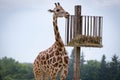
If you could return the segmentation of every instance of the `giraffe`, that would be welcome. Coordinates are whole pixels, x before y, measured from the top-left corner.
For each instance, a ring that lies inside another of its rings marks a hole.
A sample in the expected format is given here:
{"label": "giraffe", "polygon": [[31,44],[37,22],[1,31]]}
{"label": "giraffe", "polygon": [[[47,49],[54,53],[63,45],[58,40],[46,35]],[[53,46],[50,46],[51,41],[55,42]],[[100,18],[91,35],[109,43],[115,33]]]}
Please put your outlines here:
{"label": "giraffe", "polygon": [[65,80],[68,73],[68,70],[69,58],[66,51],[64,44],[59,33],[57,22],[57,18],[59,17],[63,17],[67,18],[69,17],[69,13],[64,10],[60,4],[61,3],[55,3],[55,7],[52,11],[50,8],[48,11],[52,13],[53,13],[53,25],[55,37],[55,41],[53,45],[49,48],[39,53],[35,60],[33,64],[33,68],[34,74],[36,80],[49,80],[49,77],[52,80],[56,80],[56,77],[59,72],[60,74],[60,80]]}

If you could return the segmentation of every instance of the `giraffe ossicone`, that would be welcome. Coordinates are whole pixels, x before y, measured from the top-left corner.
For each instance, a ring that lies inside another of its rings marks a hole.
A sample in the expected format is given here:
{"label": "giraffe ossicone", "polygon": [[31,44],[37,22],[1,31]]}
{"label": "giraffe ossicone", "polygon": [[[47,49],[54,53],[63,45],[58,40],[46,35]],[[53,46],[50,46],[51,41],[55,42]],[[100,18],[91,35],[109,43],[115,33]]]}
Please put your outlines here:
{"label": "giraffe ossicone", "polygon": [[59,17],[63,17],[67,18],[69,17],[69,13],[64,10],[60,4],[61,3],[55,3],[55,7],[52,11],[51,9],[47,11],[54,13],[53,14],[53,25],[55,37],[55,41],[53,45],[49,48],[39,53],[35,60],[33,64],[33,68],[34,74],[36,80],[49,80],[49,78],[53,80],[56,80],[56,77],[59,72],[60,72],[60,80],[65,80],[68,73],[68,68],[69,58],[66,51],[65,47],[60,35],[58,30],[57,19]]}

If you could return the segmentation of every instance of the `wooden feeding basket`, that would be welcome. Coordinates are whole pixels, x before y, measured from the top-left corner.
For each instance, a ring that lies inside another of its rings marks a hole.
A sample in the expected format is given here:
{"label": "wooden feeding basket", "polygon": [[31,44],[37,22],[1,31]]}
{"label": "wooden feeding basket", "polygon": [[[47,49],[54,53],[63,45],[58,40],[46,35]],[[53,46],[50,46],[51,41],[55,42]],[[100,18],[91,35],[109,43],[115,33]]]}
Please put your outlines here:
{"label": "wooden feeding basket", "polygon": [[[70,15],[70,16],[66,21],[65,36],[65,45],[68,46],[74,46],[81,47],[79,46],[86,47],[102,47],[102,31],[103,21],[103,17],[99,16],[79,16],[79,17],[75,15]],[[77,25],[75,24],[81,24],[79,25],[75,26]]]}

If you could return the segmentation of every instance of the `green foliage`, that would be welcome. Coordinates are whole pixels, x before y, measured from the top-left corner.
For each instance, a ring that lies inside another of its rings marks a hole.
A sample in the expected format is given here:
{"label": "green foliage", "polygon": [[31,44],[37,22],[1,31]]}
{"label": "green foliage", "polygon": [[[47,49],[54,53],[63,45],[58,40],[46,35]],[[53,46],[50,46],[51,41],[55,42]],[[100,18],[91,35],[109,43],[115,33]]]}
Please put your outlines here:
{"label": "green foliage", "polygon": [[73,80],[74,78],[73,79],[74,75],[74,70],[73,66],[74,62],[74,50],[73,48],[69,61],[68,74],[66,80]]}
{"label": "green foliage", "polygon": [[[109,75],[109,79],[110,78],[109,80],[118,80],[120,79],[120,62],[118,58],[118,56],[114,55],[112,58],[112,62],[109,63],[109,68],[108,72],[113,75]],[[113,79],[111,79],[111,78],[112,78]]]}
{"label": "green foliage", "polygon": [[[104,54],[102,57],[102,58],[99,70],[99,74],[98,72],[99,76],[99,80],[104,80],[105,79],[106,80],[108,76],[107,73],[108,75],[107,70],[108,72],[107,65],[107,64],[105,60],[106,58]],[[101,76],[102,76],[102,77],[101,78]]]}
{"label": "green foliage", "polygon": [[[119,56],[114,55],[111,60],[111,62],[106,62],[106,57],[107,56],[103,55],[101,61],[91,60],[89,60],[85,62],[83,53],[81,56],[80,71],[81,69],[80,76],[81,80],[119,80],[120,78],[120,61],[118,57]],[[0,80],[34,80],[33,72],[32,68],[32,64],[30,63],[20,63],[11,58],[3,57],[4,58],[0,59]],[[68,71],[69,69],[68,75],[66,79],[67,80],[74,80],[74,70],[73,66],[74,62],[74,55],[73,57],[74,51],[72,51],[71,57],[69,61],[69,67]]]}
{"label": "green foliage", "polygon": [[98,61],[94,60],[90,60],[86,62],[88,63],[83,65],[83,70],[81,74],[82,74],[81,77],[82,80],[98,80],[98,71],[100,63]]}
{"label": "green foliage", "polygon": [[11,58],[3,57],[5,58],[0,59],[0,80],[32,80],[33,79],[32,64],[24,63],[20,63]]}
{"label": "green foliage", "polygon": [[[111,60],[111,62],[106,62],[106,57],[107,56],[103,55],[101,61],[91,60],[89,60],[85,62],[83,52],[81,56],[80,71],[80,76],[81,80],[119,80],[120,78],[120,61],[118,57],[119,56],[114,55]],[[74,57],[73,53],[74,55],[74,50],[73,50],[70,57],[69,64],[69,70],[68,75],[66,80],[74,80],[74,67],[73,69],[74,64],[73,66],[74,61]]]}
{"label": "green foliage", "polygon": [[120,78],[120,62],[118,58],[119,57],[115,55],[112,57],[112,61],[110,62],[106,62],[105,58],[106,59],[105,55],[104,54],[102,57],[102,58],[101,62],[99,62],[95,60],[91,60],[87,61],[87,63],[83,65],[83,67],[81,75],[81,79],[84,80],[119,80]]}

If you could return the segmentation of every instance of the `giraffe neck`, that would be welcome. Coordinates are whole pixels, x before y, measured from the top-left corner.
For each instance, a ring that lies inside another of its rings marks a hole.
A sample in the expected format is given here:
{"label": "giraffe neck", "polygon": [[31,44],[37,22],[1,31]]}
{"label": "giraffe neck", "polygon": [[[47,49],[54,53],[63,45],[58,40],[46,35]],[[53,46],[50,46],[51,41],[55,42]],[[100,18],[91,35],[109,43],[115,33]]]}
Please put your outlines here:
{"label": "giraffe neck", "polygon": [[64,45],[59,32],[57,22],[57,17],[55,16],[53,16],[53,24],[54,28],[55,40],[62,48]]}

